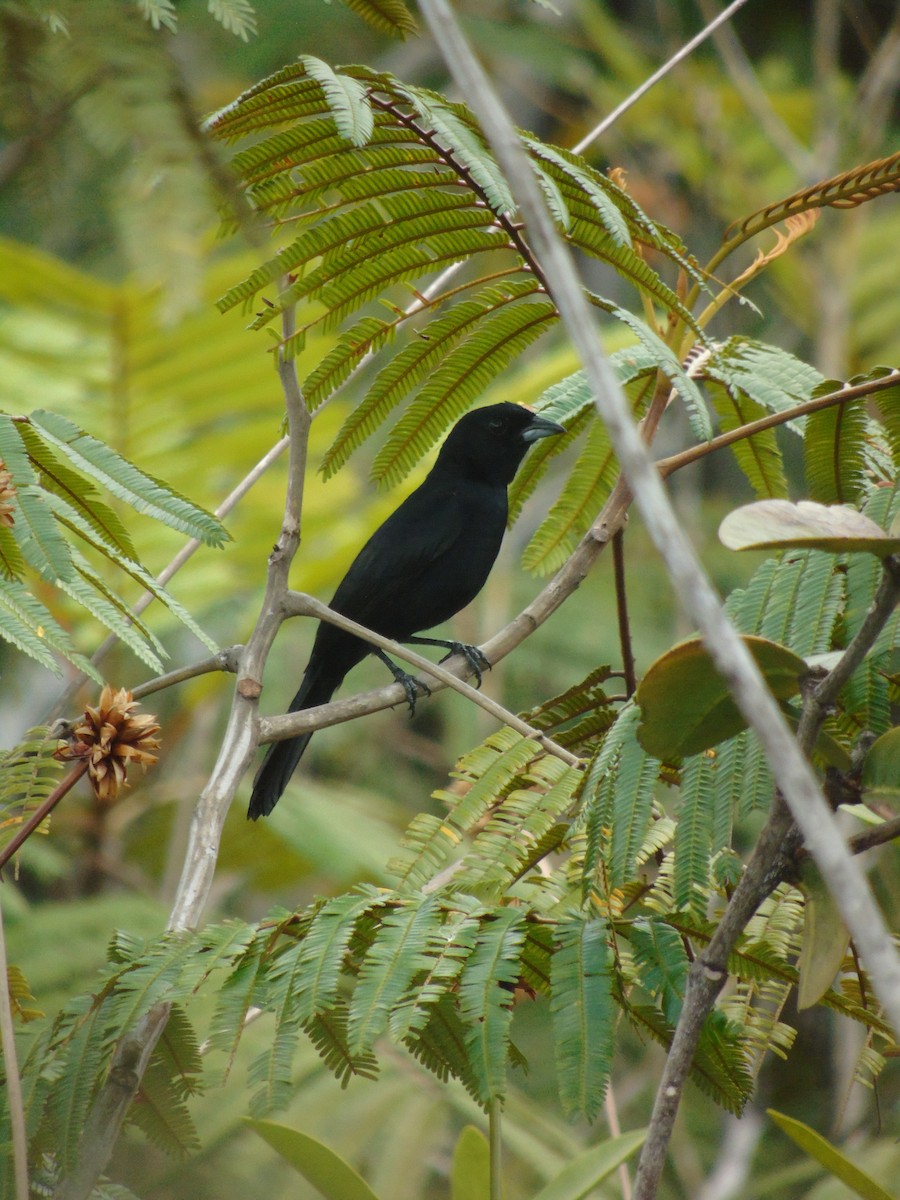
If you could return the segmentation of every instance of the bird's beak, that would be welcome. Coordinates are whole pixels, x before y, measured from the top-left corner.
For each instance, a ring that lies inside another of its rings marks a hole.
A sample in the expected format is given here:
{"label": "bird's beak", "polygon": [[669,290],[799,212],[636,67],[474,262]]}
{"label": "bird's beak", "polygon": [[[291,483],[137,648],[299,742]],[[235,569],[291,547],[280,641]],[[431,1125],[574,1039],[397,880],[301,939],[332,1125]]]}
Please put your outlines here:
{"label": "bird's beak", "polygon": [[521,434],[524,441],[531,443],[543,438],[564,433],[565,429],[561,424],[535,414],[528,425],[524,429]]}

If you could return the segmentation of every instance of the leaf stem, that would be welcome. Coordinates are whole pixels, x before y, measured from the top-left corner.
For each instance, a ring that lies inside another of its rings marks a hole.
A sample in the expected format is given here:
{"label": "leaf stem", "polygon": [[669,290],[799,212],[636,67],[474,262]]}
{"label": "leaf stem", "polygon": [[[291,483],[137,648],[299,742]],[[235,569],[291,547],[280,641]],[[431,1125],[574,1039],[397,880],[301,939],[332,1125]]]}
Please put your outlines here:
{"label": "leaf stem", "polygon": [[499,1099],[494,1098],[490,1101],[488,1113],[489,1133],[490,1180],[490,1200],[502,1200],[502,1107]]}

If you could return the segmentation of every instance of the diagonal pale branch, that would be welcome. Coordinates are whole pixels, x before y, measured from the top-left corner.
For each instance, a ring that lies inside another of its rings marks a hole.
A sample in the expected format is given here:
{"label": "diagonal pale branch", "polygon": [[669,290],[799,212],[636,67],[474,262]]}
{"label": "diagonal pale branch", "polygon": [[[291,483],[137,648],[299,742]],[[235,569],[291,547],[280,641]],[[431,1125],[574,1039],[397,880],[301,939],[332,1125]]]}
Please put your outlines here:
{"label": "diagonal pale branch", "polygon": [[[307,594],[291,592],[287,596],[286,609],[293,615],[313,616],[330,623],[367,641],[388,653],[414,666],[435,680],[458,692],[503,723],[515,729],[526,737],[538,741],[546,751],[572,766],[582,765],[582,760],[511,712],[464,681],[451,671],[413,651],[409,647],[382,636],[336,612]],[[271,727],[263,720],[260,725],[260,742],[264,741]]]}

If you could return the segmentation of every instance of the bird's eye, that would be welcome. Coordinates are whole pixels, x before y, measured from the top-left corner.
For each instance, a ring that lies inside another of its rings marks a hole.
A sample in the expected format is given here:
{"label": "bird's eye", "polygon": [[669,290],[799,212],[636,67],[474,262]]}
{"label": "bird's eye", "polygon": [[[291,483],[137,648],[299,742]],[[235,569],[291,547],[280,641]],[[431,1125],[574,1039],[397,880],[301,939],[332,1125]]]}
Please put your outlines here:
{"label": "bird's eye", "polygon": [[502,432],[505,428],[505,420],[501,417],[496,417],[491,419],[488,425],[488,429],[492,432],[497,433]]}

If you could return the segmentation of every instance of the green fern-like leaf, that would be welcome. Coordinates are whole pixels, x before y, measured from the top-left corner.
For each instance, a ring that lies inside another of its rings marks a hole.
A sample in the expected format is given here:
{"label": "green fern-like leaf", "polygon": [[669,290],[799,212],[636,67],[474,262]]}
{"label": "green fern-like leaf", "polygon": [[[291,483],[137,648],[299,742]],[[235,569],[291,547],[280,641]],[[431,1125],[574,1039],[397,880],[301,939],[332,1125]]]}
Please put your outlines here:
{"label": "green fern-like leaf", "polygon": [[[500,286],[487,288],[476,296],[458,303],[442,316],[430,322],[426,334],[402,348],[378,375],[364,398],[350,413],[323,461],[322,469],[326,478],[335,472],[360,445],[378,428],[404,395],[421,384],[438,367],[445,364],[447,355],[486,318],[538,290],[537,280],[527,279],[523,281],[509,281]],[[451,423],[447,416],[434,436],[438,437]],[[465,370],[467,363],[463,361],[456,366],[457,379]],[[448,382],[452,384],[454,373],[450,373]],[[346,336],[354,337],[352,329]]]}
{"label": "green fern-like leaf", "polygon": [[378,1073],[377,1059],[368,1051],[354,1056],[349,1050],[347,1042],[347,1026],[348,1016],[346,1003],[340,1000],[332,1009],[315,1015],[304,1024],[305,1031],[317,1050],[326,1066],[345,1088],[353,1076],[375,1079]]}
{"label": "green fern-like leaf", "polygon": [[717,799],[713,765],[704,753],[687,758],[683,766],[680,791],[680,811],[675,837],[675,866],[674,883],[676,904],[680,907],[701,911],[705,908],[709,886],[714,812]]}
{"label": "green fern-like leaf", "polygon": [[473,951],[465,965],[459,985],[460,1014],[466,1028],[466,1045],[471,1072],[477,1081],[478,1097],[483,1104],[505,1096],[509,1043],[509,1031],[512,1014],[512,989],[520,976],[519,954],[524,938],[524,923],[522,914],[514,908],[504,908],[483,922]]}
{"label": "green fern-like leaf", "polygon": [[175,492],[171,488],[141,471],[111,448],[86,433],[58,414],[38,411],[31,415],[32,425],[76,468],[103,485],[114,495],[132,506],[136,511],[145,513],[171,527],[212,546],[222,546],[228,537],[218,520]]}
{"label": "green fern-like leaf", "polygon": [[481,391],[523,349],[543,333],[556,318],[556,308],[550,300],[537,302],[522,302],[483,318],[475,331],[463,344],[450,352],[421,389],[418,396],[397,424],[374,461],[372,475],[379,483],[391,485],[400,481],[438,438],[450,419],[457,419]]}
{"label": "green fern-like leaf", "polygon": [[456,773],[463,781],[471,784],[462,799],[450,792],[437,791],[434,798],[453,805],[452,811],[442,820],[432,817],[416,820],[407,832],[404,842],[411,853],[406,862],[392,864],[407,888],[420,888],[431,878],[435,870],[460,844],[465,833],[481,820],[487,811],[513,788],[520,772],[541,752],[538,744],[507,727],[492,734],[478,747],[459,761]]}
{"label": "green fern-like leaf", "polygon": [[546,573],[559,567],[571,552],[578,538],[587,529],[611,491],[618,474],[618,466],[607,430],[601,422],[595,420],[590,427],[586,444],[559,497],[529,543],[523,555],[523,564],[527,569]]}
{"label": "green fern-like leaf", "polygon": [[629,938],[642,987],[657,999],[667,1022],[673,1026],[677,1023],[683,1001],[688,967],[688,961],[682,938],[676,930],[663,921],[651,919],[636,921],[629,931]]}
{"label": "green fern-like leaf", "polygon": [[47,1102],[48,1115],[57,1136],[54,1146],[62,1171],[70,1171],[77,1159],[84,1123],[95,1095],[106,1054],[106,1041],[107,1021],[105,1012],[98,1006],[86,1016],[67,1043],[63,1069],[56,1080]]}
{"label": "green fern-like leaf", "polygon": [[[527,499],[534,491],[552,459],[567,449],[590,425],[595,413],[593,397],[583,373],[579,371],[547,389],[539,399],[537,409],[541,414],[564,425],[567,429],[565,435],[540,441],[529,454],[509,489],[510,521],[515,520]],[[611,355],[611,363],[628,395],[635,413],[639,416],[646,398],[646,388],[635,387],[639,380],[645,384],[656,377],[657,367],[656,358],[646,347],[635,345]]]}
{"label": "green fern-like leaf", "polygon": [[600,920],[575,917],[557,922],[554,933],[555,946],[551,964],[551,1013],[559,1092],[564,1111],[569,1117],[580,1116],[593,1119],[602,1104],[612,1061],[615,1021],[615,1007],[612,997],[612,958],[606,923]]}
{"label": "green fern-like leaf", "polygon": [[510,793],[496,806],[483,830],[478,833],[454,881],[455,887],[476,895],[501,897],[507,888],[531,866],[536,865],[559,839],[550,836],[556,832],[557,823],[571,805],[582,778],[581,771],[549,756],[544,756],[531,765],[523,780],[527,786]]}
{"label": "green fern-like leaf", "polygon": [[418,31],[417,23],[403,0],[341,0],[345,5],[374,28],[384,33],[403,38],[416,35]]}
{"label": "green fern-like leaf", "polygon": [[384,1031],[395,1007],[407,992],[414,976],[431,965],[425,952],[439,922],[436,897],[428,897],[384,912],[375,939],[362,963],[350,1006],[348,1033],[349,1049],[355,1054],[371,1049],[374,1042]]}
{"label": "green fern-like leaf", "polygon": [[129,1119],[141,1128],[148,1140],[173,1158],[182,1159],[199,1149],[200,1141],[185,1101],[186,1097],[195,1094],[199,1089],[202,1066],[195,1034],[182,1008],[176,1005],[171,1011],[161,1039],[142,1079],[137,1099],[129,1111]]}
{"label": "green fern-like leaf", "polygon": [[629,704],[621,710],[587,773],[582,791],[582,814],[587,841],[583,873],[585,890],[600,886],[603,894],[620,887],[631,877],[645,838],[652,808],[653,793],[658,776],[659,762],[645,752],[634,735],[641,714],[635,705]]}
{"label": "green fern-like leaf", "polygon": [[50,795],[59,782],[62,767],[53,757],[58,741],[45,725],[29,729],[14,747],[0,754],[0,827],[4,832],[3,842],[7,841],[15,833],[17,824]]}
{"label": "green fern-like leaf", "polygon": [[358,81],[346,75],[337,75],[327,63],[308,55],[300,55],[300,59],[308,75],[319,83],[330,106],[339,134],[358,147],[364,145],[371,135],[374,125],[372,109],[367,101],[365,89]]}
{"label": "green fern-like leaf", "polygon": [[466,961],[474,947],[481,920],[486,911],[476,900],[462,895],[454,898],[453,907],[444,911],[442,923],[428,928],[424,950],[425,974],[412,982],[406,995],[394,1006],[389,1015],[390,1035],[397,1041],[406,1041],[422,1031],[430,1019],[432,1007],[454,991],[456,983]]}
{"label": "green fern-like leaf", "polygon": [[[866,400],[857,400],[823,409],[808,415],[804,441],[805,470],[810,499],[825,504],[853,503],[859,499],[864,482],[864,445],[867,433]],[[825,393],[833,391],[840,386],[833,381],[826,381],[816,390]]]}
{"label": "green fern-like leaf", "polygon": [[47,609],[18,581],[0,579],[0,638],[9,642],[57,675],[61,673],[52,652],[56,652],[97,682],[102,683],[102,678],[91,662],[75,650],[66,632]]}
{"label": "green fern-like leaf", "polygon": [[[775,430],[769,429],[733,443],[731,449],[734,458],[759,498],[786,498],[788,493],[782,458]],[[765,410],[742,391],[708,380],[707,390],[714,408],[719,417],[721,432],[731,432],[765,416]]]}
{"label": "green fern-like leaf", "polygon": [[127,557],[133,559],[137,556],[127,530],[113,509],[101,501],[92,481],[72,470],[57,456],[29,423],[23,422],[18,425],[18,430],[33,466],[39,473],[42,486],[52,491],[80,514],[92,526],[99,537]]}

